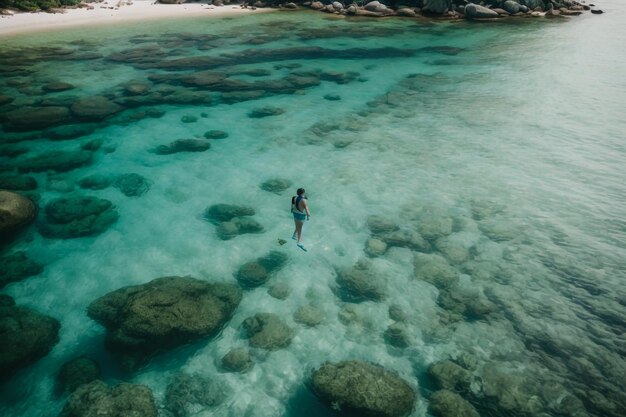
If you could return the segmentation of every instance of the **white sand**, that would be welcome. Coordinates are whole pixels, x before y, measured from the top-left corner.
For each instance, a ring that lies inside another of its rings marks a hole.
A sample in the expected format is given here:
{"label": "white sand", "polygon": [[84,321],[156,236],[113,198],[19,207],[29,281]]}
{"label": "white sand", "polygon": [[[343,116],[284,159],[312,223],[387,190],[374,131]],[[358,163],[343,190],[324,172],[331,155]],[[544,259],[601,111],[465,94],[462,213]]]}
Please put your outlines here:
{"label": "white sand", "polygon": [[12,16],[0,16],[0,36],[12,35],[72,27],[98,25],[141,20],[171,18],[205,16],[209,17],[238,15],[243,14],[266,12],[272,9],[242,9],[237,5],[216,7],[198,3],[172,4],[158,4],[151,0],[135,0],[130,4],[115,0],[107,0],[102,3],[91,3],[92,10],[83,8],[79,9],[66,9],[64,13],[17,13]]}

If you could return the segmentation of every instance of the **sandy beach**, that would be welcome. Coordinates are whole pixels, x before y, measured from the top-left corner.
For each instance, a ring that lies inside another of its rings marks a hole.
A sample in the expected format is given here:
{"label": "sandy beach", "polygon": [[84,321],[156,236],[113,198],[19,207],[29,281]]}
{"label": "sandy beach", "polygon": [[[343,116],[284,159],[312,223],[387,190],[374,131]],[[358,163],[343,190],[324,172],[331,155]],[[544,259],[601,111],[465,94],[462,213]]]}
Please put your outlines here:
{"label": "sandy beach", "polygon": [[199,3],[189,3],[177,5],[162,4],[156,3],[152,0],[136,0],[131,3],[110,0],[102,3],[92,3],[93,9],[82,8],[76,9],[65,9],[65,13],[50,13],[42,12],[32,13],[24,12],[9,16],[0,16],[0,36],[13,35],[73,27],[98,25],[141,20],[171,18],[205,16],[209,17],[226,16],[267,12],[272,9],[243,9],[236,5],[217,7]]}

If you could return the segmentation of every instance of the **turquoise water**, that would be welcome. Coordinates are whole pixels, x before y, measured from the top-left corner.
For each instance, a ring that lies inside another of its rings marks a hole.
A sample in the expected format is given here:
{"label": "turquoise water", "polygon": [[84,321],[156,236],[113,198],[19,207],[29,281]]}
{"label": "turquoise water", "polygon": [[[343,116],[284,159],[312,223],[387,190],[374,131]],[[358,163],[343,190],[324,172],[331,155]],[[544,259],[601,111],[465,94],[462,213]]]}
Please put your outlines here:
{"label": "turquoise water", "polygon": [[[133,108],[101,124],[89,135],[66,141],[24,140],[28,155],[0,160],[5,167],[47,150],[73,150],[94,139],[103,141],[91,164],[59,174],[37,173],[39,206],[64,195],[87,194],[112,201],[120,219],[99,236],[73,239],[45,239],[32,226],[5,253],[21,250],[45,266],[44,272],[1,289],[18,302],[61,321],[60,341],[48,355],[0,386],[0,414],[7,416],[57,415],[68,397],[54,395],[55,376],[62,363],[82,354],[97,358],[107,382],[127,381],[149,385],[161,406],[170,377],[179,371],[211,377],[228,387],[225,402],[193,415],[240,416],[333,415],[304,388],[311,371],[325,361],[364,358],[398,372],[421,395],[413,416],[428,415],[428,397],[434,388],[425,373],[434,362],[470,354],[476,362],[474,375],[485,382],[495,368],[516,402],[484,405],[480,415],[622,416],[626,405],[622,379],[625,374],[626,164],[624,105],[626,101],[625,6],[607,1],[604,15],[562,20],[525,20],[483,24],[399,20],[344,20],[317,13],[277,13],[229,19],[197,19],[72,30],[6,39],[0,52],[26,48],[36,59],[19,65],[32,73],[14,77],[4,71],[2,93],[16,97],[15,108],[31,105],[42,98],[99,95],[122,99],[120,84],[158,74],[187,74],[197,67],[176,71],[157,67],[164,60],[202,56],[228,56],[228,64],[211,69],[230,73],[246,69],[267,69],[267,76],[233,75],[232,79],[254,82],[282,79],[294,71],[357,72],[344,84],[322,79],[319,85],[232,104],[221,102],[219,92],[211,91],[213,105],[153,104],[164,116],[129,122],[123,119]],[[123,371],[103,347],[105,330],[84,313],[90,302],[112,290],[173,274],[229,283],[240,266],[272,250],[283,250],[289,257],[288,264],[265,285],[249,291],[219,337],[161,355],[135,373]],[[363,259],[370,215],[379,215],[429,239],[430,251],[443,256],[459,272],[458,297],[488,303],[490,312],[474,317],[445,306],[436,286],[416,276],[413,249],[393,246],[370,262],[386,283],[387,297],[382,302],[344,303],[336,294],[336,272]],[[239,325],[256,312],[275,312],[296,331],[290,347],[274,352],[252,351],[256,366],[246,374],[220,373],[216,361],[232,348],[247,346]],[[265,232],[221,240],[203,210],[218,202],[253,206]],[[141,197],[127,197],[117,189],[81,190],[77,181],[95,173],[106,175],[138,173],[152,184]],[[290,195],[300,186],[307,188],[312,215],[304,227],[305,253],[289,239],[294,228],[288,209]],[[158,155],[150,150],[178,139],[198,138],[211,129],[227,131],[228,139],[212,140],[207,152]],[[408,314],[405,326],[410,347],[402,349],[387,345],[383,334],[392,321],[387,310],[397,304]],[[148,44],[166,54],[144,65],[109,60],[110,54]],[[72,47],[101,56],[91,60],[43,60],[38,46]],[[308,329],[293,321],[294,311],[309,303],[324,311],[323,324]],[[334,51],[360,48],[349,56],[334,55],[321,58],[319,49],[277,60],[271,50],[316,47]],[[294,185],[280,195],[262,190],[259,184],[271,178],[287,178]],[[77,89],[42,96],[40,85],[53,81],[71,82]],[[285,110],[282,115],[251,119],[247,113],[267,105]],[[285,301],[268,296],[269,285],[286,283],[292,291]],[[21,92],[6,83],[11,78],[28,82]],[[349,322],[340,319],[348,308],[357,318]],[[180,122],[187,114],[199,118],[193,123]],[[241,51],[271,51],[263,57]],[[328,94],[340,95],[340,101],[323,99]]]}

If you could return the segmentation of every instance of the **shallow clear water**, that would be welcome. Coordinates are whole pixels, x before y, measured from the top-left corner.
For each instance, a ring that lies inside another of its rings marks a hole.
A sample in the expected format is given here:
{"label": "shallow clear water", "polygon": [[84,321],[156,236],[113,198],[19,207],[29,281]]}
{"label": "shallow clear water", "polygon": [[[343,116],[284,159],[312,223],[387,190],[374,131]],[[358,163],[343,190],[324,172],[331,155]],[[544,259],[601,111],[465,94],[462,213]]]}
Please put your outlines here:
{"label": "shallow clear water", "polygon": [[[39,85],[55,80],[73,83],[78,89],[52,95],[119,95],[118,85],[156,73],[173,73],[105,59],[113,52],[137,47],[137,36],[182,38],[181,32],[217,35],[210,50],[198,50],[196,42],[162,46],[172,57],[215,56],[248,50],[314,46],[336,50],[382,48],[353,59],[317,58],[313,55],[285,61],[260,61],[232,67],[270,70],[268,77],[233,76],[248,81],[284,78],[290,71],[320,70],[359,73],[358,78],[344,84],[323,80],[319,86],[233,104],[152,106],[166,112],[161,118],[147,118],[128,124],[107,123],[88,136],[66,141],[31,140],[22,142],[34,154],[53,149],[73,149],[95,138],[104,141],[92,164],[57,175],[37,173],[39,206],[66,193],[54,190],[52,179],[74,184],[87,175],[137,173],[151,181],[151,189],[140,197],[127,197],[112,187],[97,191],[75,189],[68,194],[88,194],[113,201],[121,218],[100,236],[65,240],[42,238],[34,225],[6,253],[21,250],[45,265],[44,273],[2,288],[19,303],[61,320],[60,341],[48,355],[0,386],[0,413],[5,416],[41,416],[58,414],[67,398],[54,395],[55,374],[62,363],[83,353],[99,360],[105,379],[148,384],[161,406],[170,376],[179,371],[209,376],[229,387],[227,399],[217,407],[198,410],[197,415],[235,416],[332,415],[304,387],[310,371],[325,361],[362,358],[396,371],[421,393],[413,416],[426,416],[432,386],[425,373],[431,363],[469,353],[478,361],[474,374],[484,379],[489,368],[510,376],[511,391],[520,391],[521,405],[482,409],[484,415],[619,415],[625,410],[626,294],[623,287],[626,267],[626,123],[622,114],[626,101],[625,6],[607,1],[606,14],[556,21],[534,20],[487,24],[337,19],[316,13],[278,13],[229,19],[182,20],[65,31],[7,39],[0,52],[28,46],[67,46],[101,54],[103,58],[81,61],[37,61],[27,65],[30,96],[3,84],[2,93],[15,95],[18,107],[39,96]],[[104,329],[84,314],[90,301],[110,291],[165,276],[186,275],[214,281],[235,282],[233,274],[243,264],[272,250],[286,251],[290,261],[267,285],[248,291],[226,328],[214,339],[158,356],[139,372],[125,373],[103,348]],[[380,215],[424,235],[444,223],[453,226],[430,243],[461,275],[456,291],[491,303],[493,312],[476,318],[446,310],[438,301],[439,289],[415,276],[414,251],[396,246],[371,262],[386,282],[388,297],[382,302],[355,303],[357,319],[346,325],[338,317],[345,304],[335,295],[337,270],[354,265],[364,254],[369,215]],[[247,374],[221,374],[215,362],[233,347],[248,346],[240,331],[241,321],[258,312],[278,313],[297,333],[290,347],[272,353],[254,351],[255,367]],[[213,225],[203,219],[204,209],[219,202],[254,206],[265,232],[220,240]],[[215,141],[207,152],[156,155],[149,150],[177,139],[200,137],[211,128],[227,131],[229,138]],[[304,226],[305,254],[289,238],[293,230],[288,199],[299,185],[307,188],[312,217]],[[383,333],[392,322],[388,308],[395,304],[407,311],[408,349],[386,345]],[[294,311],[309,303],[325,312],[323,325],[310,329],[293,322]],[[258,185],[270,178],[289,178],[294,186],[280,195],[262,190]],[[286,110],[282,115],[257,119],[246,114],[268,104]],[[270,297],[268,285],[286,282],[292,290],[286,301]],[[409,51],[406,56],[380,58],[387,48]],[[323,135],[315,127],[321,123],[337,126]],[[301,64],[297,70],[275,69],[279,64]],[[185,114],[199,117],[196,123],[180,123]],[[327,94],[339,94],[341,101],[325,100]],[[258,45],[248,43],[264,36],[268,42]],[[424,49],[436,45],[462,49]]]}

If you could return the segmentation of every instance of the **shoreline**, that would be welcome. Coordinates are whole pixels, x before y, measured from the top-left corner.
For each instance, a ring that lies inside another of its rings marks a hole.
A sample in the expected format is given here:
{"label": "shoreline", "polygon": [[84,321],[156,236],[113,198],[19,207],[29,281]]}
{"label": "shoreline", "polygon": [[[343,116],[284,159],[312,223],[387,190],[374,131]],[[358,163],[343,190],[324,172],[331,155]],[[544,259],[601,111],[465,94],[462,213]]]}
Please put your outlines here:
{"label": "shoreline", "polygon": [[0,37],[7,37],[45,32],[63,29],[90,26],[98,26],[139,21],[145,21],[172,18],[199,17],[225,17],[256,13],[267,13],[274,9],[258,9],[242,8],[238,6],[210,6],[198,3],[186,3],[181,5],[156,3],[152,0],[136,0],[129,4],[110,0],[102,3],[94,3],[93,8],[73,8],[61,9],[64,13],[30,12],[20,12],[10,16],[4,15],[0,16]]}

